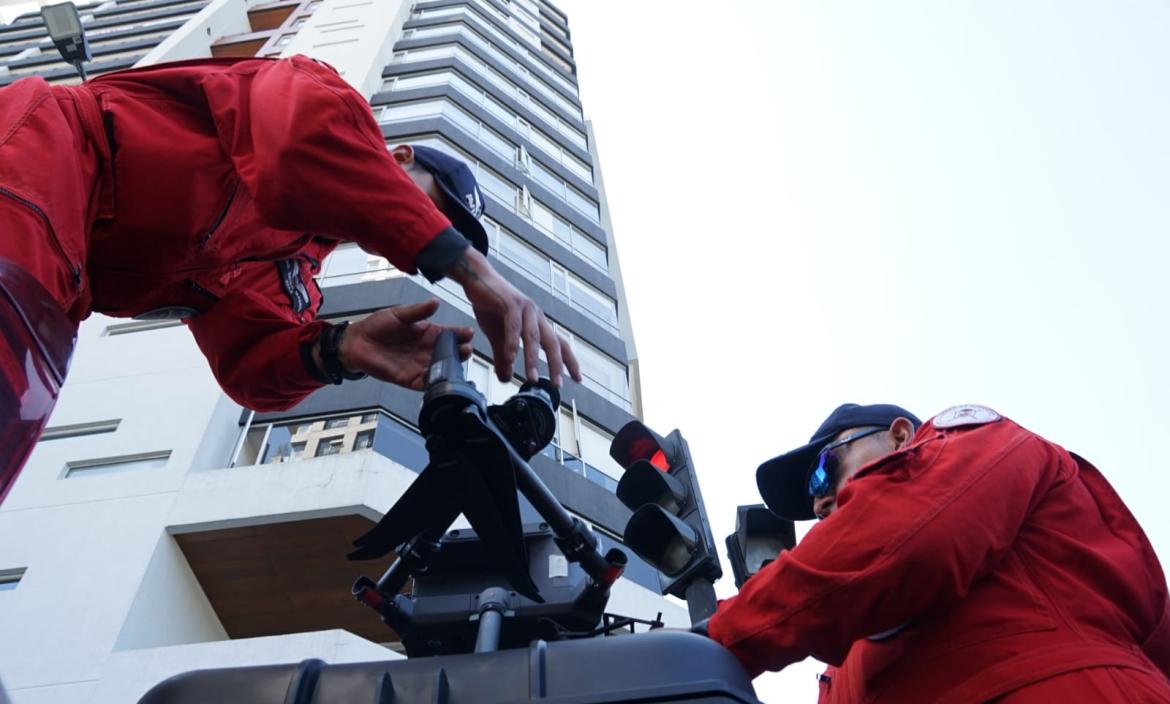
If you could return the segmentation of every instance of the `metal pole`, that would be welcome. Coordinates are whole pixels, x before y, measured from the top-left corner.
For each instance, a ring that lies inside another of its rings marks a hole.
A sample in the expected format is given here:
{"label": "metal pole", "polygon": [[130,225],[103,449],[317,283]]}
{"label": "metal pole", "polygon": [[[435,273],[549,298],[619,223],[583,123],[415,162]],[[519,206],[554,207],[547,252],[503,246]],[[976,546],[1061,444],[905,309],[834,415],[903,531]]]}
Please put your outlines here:
{"label": "metal pole", "polygon": [[504,589],[497,587],[489,587],[480,594],[479,623],[474,653],[494,652],[498,650],[504,614],[508,607],[507,602],[508,594]]}
{"label": "metal pole", "polygon": [[494,652],[498,649],[503,617],[501,613],[491,608],[481,613],[474,653]]}
{"label": "metal pole", "polygon": [[702,578],[697,578],[686,587],[685,596],[692,625],[710,617],[715,613],[717,606],[716,594],[712,582]]}

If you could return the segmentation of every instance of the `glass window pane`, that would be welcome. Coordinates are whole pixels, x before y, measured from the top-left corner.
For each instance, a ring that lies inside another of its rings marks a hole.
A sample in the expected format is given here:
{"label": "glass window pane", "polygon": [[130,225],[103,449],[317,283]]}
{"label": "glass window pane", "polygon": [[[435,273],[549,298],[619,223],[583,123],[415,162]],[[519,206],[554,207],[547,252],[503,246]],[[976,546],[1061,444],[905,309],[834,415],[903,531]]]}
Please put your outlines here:
{"label": "glass window pane", "polygon": [[373,447],[374,451],[415,472],[421,471],[429,462],[423,439],[416,431],[395,418],[383,413],[379,415],[378,424],[374,434]]}
{"label": "glass window pane", "polygon": [[583,374],[606,390],[615,393],[624,399],[628,399],[628,381],[624,367],[597,349],[579,340],[574,340],[574,351],[580,363]]}
{"label": "glass window pane", "polygon": [[392,80],[391,85],[391,90],[407,90],[416,88],[443,84],[447,82],[448,73],[430,73],[418,75],[402,76]]}
{"label": "glass window pane", "polygon": [[570,156],[566,153],[562,153],[561,164],[567,169],[575,175],[588,182],[593,184],[592,170],[584,165],[574,157]]}
{"label": "glass window pane", "polygon": [[538,202],[533,201],[531,209],[531,216],[534,224],[538,227],[551,234],[554,232],[554,226],[555,216],[546,208]]}
{"label": "glass window pane", "polygon": [[599,219],[599,210],[597,205],[572,188],[567,188],[567,199],[570,205],[584,214],[596,223]]}
{"label": "glass window pane", "polygon": [[472,135],[476,135],[479,128],[479,122],[473,118],[460,108],[449,102],[444,102],[443,107],[443,115]]}
{"label": "glass window pane", "polygon": [[604,269],[607,267],[607,257],[605,248],[595,242],[589,237],[578,232],[573,232],[573,249],[587,260],[595,264]]}
{"label": "glass window pane", "polygon": [[315,457],[320,457],[341,454],[344,450],[344,438],[323,438],[318,441]]}
{"label": "glass window pane", "polygon": [[481,126],[479,133],[480,142],[481,141],[495,152],[510,162],[514,162],[516,158],[516,147],[509,142],[503,139],[494,132],[486,128]]}
{"label": "glass window pane", "polygon": [[494,195],[510,208],[515,208],[516,192],[516,188],[504,180],[488,169],[482,167],[478,169],[477,180],[480,187],[484,192]]}
{"label": "glass window pane", "polygon": [[536,180],[551,190],[556,194],[564,198],[565,190],[565,185],[562,180],[557,177],[540,164],[534,159],[531,164],[531,173]]}
{"label": "glass window pane", "polygon": [[292,460],[296,458],[296,452],[293,446],[292,437],[289,426],[273,426],[269,435],[267,446],[259,464],[267,464]]}
{"label": "glass window pane", "polygon": [[440,114],[444,108],[444,101],[423,101],[384,106],[378,121],[382,123],[425,117]]}
{"label": "glass window pane", "polygon": [[616,304],[612,299],[576,278],[571,278],[569,282],[570,288],[570,295],[573,303],[585,309],[602,321],[611,325],[616,325],[617,321]]}
{"label": "glass window pane", "polygon": [[537,277],[547,288],[549,280],[550,262],[548,258],[519,240],[509,235],[505,235],[501,240],[501,252],[505,257]]}
{"label": "glass window pane", "polygon": [[565,221],[558,217],[555,217],[553,221],[553,233],[558,239],[564,242],[571,242],[574,232],[571,226]]}

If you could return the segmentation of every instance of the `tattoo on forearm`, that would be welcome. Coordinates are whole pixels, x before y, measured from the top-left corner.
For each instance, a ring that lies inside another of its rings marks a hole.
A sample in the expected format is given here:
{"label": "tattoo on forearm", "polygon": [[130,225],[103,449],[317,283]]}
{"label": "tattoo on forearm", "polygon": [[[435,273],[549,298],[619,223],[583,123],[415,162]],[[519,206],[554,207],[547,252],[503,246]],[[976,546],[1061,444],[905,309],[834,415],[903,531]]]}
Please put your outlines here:
{"label": "tattoo on forearm", "polygon": [[472,269],[469,257],[465,253],[458,261],[456,264],[461,277],[468,281],[476,281],[480,279],[479,275]]}

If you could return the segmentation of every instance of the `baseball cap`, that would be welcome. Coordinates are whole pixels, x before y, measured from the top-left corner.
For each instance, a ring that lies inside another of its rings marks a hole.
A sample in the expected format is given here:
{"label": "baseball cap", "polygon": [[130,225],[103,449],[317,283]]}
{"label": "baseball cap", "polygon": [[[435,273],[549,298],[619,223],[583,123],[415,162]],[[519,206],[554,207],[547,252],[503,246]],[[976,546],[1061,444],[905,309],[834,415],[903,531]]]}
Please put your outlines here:
{"label": "baseball cap", "polygon": [[809,471],[820,450],[842,431],[851,428],[870,426],[888,426],[901,417],[909,419],[916,429],[922,424],[916,416],[899,406],[888,404],[858,405],[849,403],[835,409],[814,433],[807,444],[767,461],[759,466],[756,477],[759,491],[768,508],[781,517],[790,520],[809,520],[815,518],[812,498],[808,492]]}
{"label": "baseball cap", "polygon": [[489,247],[487,233],[478,219],[483,213],[484,201],[475,177],[467,165],[462,161],[435,148],[411,144],[415,161],[433,175],[436,182],[445,195],[448,206],[445,213],[455,227],[477,250],[486,255]]}

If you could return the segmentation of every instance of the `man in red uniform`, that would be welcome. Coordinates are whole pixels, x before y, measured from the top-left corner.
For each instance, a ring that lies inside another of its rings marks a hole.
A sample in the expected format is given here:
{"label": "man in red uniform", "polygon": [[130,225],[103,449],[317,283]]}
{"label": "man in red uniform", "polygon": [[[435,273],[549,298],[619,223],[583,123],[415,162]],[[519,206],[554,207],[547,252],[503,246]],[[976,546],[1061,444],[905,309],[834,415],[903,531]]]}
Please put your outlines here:
{"label": "man in red uniform", "polygon": [[[339,241],[353,241],[410,274],[420,271],[432,281],[446,276],[461,284],[492,347],[498,377],[509,379],[522,344],[527,377],[536,379],[539,350],[544,349],[552,381],[559,385],[565,367],[579,381],[576,359],[534,302],[503,279],[486,260],[487,237],[477,220],[483,200],[466,165],[435,150],[405,146],[389,152],[366,102],[328,66],[300,56],[284,60],[211,60],[162,65],[109,74],[75,87],[50,86],[38,78],[24,79],[0,90],[0,256],[32,275],[74,326],[91,312],[139,318],[176,317],[186,321],[224,390],[241,405],[258,410],[287,409],[321,386],[366,374],[407,387],[421,388],[433,341],[442,327],[426,322],[438,302],[385,309],[347,327],[314,320],[322,296],[311,276]],[[0,449],[0,497],[15,473],[5,477],[3,456],[12,446]],[[457,329],[464,356],[470,354],[471,328]],[[6,377],[19,377],[22,362],[9,360]],[[10,388],[10,401],[22,391]],[[6,401],[0,411],[15,412]]]}
{"label": "man in red uniform", "polygon": [[793,520],[821,519],[794,550],[784,552],[746,583],[736,597],[722,601],[707,625],[709,636],[734,652],[752,676],[814,656],[832,666],[822,678],[822,702],[922,702],[954,704],[988,702],[1170,702],[1170,606],[1164,574],[1142,529],[1097,469],[1083,459],[981,406],[955,406],[924,424],[898,406],[847,404],[836,409],[804,446],[761,465],[757,477],[762,496],[774,513]]}

